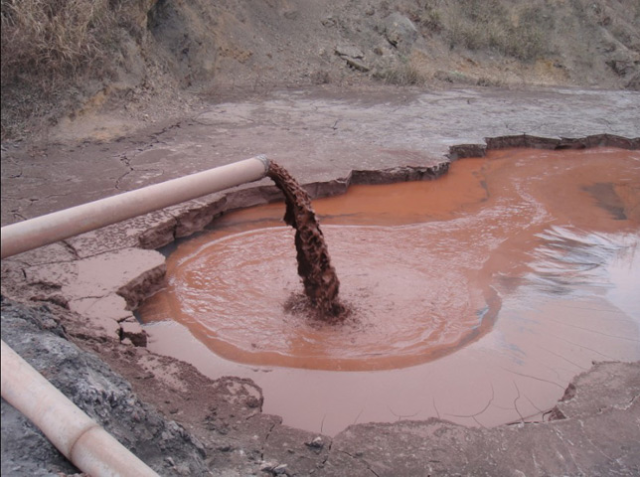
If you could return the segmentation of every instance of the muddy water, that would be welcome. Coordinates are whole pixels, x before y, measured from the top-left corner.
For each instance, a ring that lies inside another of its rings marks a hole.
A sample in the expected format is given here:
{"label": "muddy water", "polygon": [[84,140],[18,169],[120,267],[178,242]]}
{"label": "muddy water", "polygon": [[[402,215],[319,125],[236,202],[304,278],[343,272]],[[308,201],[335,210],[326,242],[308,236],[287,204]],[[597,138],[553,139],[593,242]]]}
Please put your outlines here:
{"label": "muddy water", "polygon": [[284,206],[277,204],[226,215],[209,233],[184,243],[169,257],[167,288],[148,301],[141,311],[151,337],[151,349],[189,361],[211,377],[229,374],[252,377],[265,391],[265,411],[282,415],[286,424],[332,434],[355,422],[386,421],[439,417],[470,425],[490,425],[539,418],[560,398],[569,381],[596,360],[640,360],[640,297],[634,287],[640,280],[640,153],[610,149],[578,151],[503,150],[493,152],[486,158],[454,162],[448,175],[438,181],[378,186],[353,186],[345,196],[314,201],[341,283],[341,296],[357,310],[339,329],[305,320],[283,311],[283,305],[301,285],[297,276],[292,231],[278,224]]}

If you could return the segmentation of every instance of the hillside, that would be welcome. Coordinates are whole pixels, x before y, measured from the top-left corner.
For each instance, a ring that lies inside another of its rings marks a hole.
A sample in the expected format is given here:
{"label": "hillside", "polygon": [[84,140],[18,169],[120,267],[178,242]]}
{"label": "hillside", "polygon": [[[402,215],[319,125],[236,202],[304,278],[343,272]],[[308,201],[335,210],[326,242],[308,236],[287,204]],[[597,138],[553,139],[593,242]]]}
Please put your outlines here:
{"label": "hillside", "polygon": [[640,0],[462,0],[355,0],[263,0],[259,1],[155,0],[2,0],[2,139],[30,136],[59,123],[98,112],[113,111],[140,120],[184,114],[197,102],[240,91],[260,94],[278,88],[323,85],[327,87],[358,87],[376,83],[428,87],[446,87],[451,84],[525,88],[550,85],[610,89],[640,89]]}

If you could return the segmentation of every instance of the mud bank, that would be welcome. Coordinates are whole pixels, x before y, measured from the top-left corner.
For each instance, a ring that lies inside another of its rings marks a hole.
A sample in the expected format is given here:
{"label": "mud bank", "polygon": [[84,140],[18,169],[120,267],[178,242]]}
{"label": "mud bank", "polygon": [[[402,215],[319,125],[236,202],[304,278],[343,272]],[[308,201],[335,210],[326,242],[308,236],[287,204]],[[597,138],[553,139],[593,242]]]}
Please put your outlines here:
{"label": "mud bank", "polygon": [[640,174],[640,153],[613,148],[549,151],[528,148],[491,150],[487,158],[467,159],[451,164],[448,174],[436,181],[353,187],[344,195],[314,201],[341,280],[341,295],[351,307],[351,315],[339,326],[322,326],[282,307],[301,288],[295,270],[291,231],[281,223],[282,204],[265,205],[224,215],[198,236],[179,244],[167,259],[166,286],[138,310],[150,336],[150,349],[191,363],[211,379],[229,374],[253,379],[264,391],[266,412],[281,415],[287,425],[333,436],[355,422],[394,422],[400,415],[423,420],[436,416],[463,425],[491,427],[509,422],[541,420],[545,409],[552,408],[576,373],[589,369],[592,360],[640,360],[638,331],[640,303],[628,287],[640,278],[640,262],[634,254],[640,242],[640,189],[633,179]]}
{"label": "mud bank", "polygon": [[[579,138],[547,138],[523,134],[485,138],[485,144],[459,144],[450,146],[442,158],[427,160],[430,165],[418,165],[412,164],[372,170],[351,170],[346,176],[326,181],[303,183],[303,187],[312,199],[344,194],[351,185],[362,185],[385,184],[436,179],[447,173],[451,161],[474,157],[485,157],[488,151],[512,148],[528,148],[553,150],[590,148],[595,147],[616,147],[622,149],[635,150],[640,149],[640,137],[631,138],[610,134],[597,134]],[[191,208],[174,216],[171,221],[161,223],[139,234],[139,246],[146,249],[158,249],[178,239],[187,237],[199,231],[226,212],[282,200],[282,196],[277,187],[269,185],[263,185],[258,187],[244,188],[226,193],[223,197],[204,206]],[[407,153],[399,153],[401,162],[403,156],[411,160],[417,160]]]}
{"label": "mud bank", "polygon": [[[609,468],[628,476],[638,472],[636,428],[638,363],[597,365],[608,386],[592,387],[582,395],[605,411],[597,414],[569,416],[553,423],[510,426],[490,431],[432,422],[355,426],[332,439],[280,425],[279,417],[261,414],[262,396],[257,388],[247,380],[225,379],[212,382],[184,363],[152,354],[142,347],[144,334],[131,312],[150,290],[161,285],[165,258],[153,249],[201,229],[223,211],[276,200],[277,189],[260,184],[207,198],[101,230],[7,260],[2,262],[2,294],[37,307],[45,304],[64,328],[66,337],[110,365],[130,383],[137,396],[180,425],[203,443],[204,461],[214,472],[229,475],[264,475],[260,469],[285,471],[292,475],[371,475],[394,475],[406,468],[407,475],[424,473],[424,461],[432,461],[433,475],[472,474],[476,468],[493,475],[513,475],[517,455],[536,456],[529,464],[536,472],[554,475],[605,474]],[[26,146],[2,145],[2,220],[4,224],[187,173],[261,152],[277,151],[277,159],[305,184],[312,198],[345,189],[349,183],[398,180],[443,174],[452,158],[474,155],[463,151],[489,147],[480,138],[527,131],[502,141],[536,141],[562,148],[562,137],[597,137],[600,144],[621,141],[636,149],[640,132],[634,122],[640,103],[635,95],[603,92],[483,93],[465,92],[346,100],[278,97],[273,102],[226,104],[198,117],[112,143],[72,142]],[[460,444],[461,454],[437,449],[450,449],[448,436],[457,435],[460,440],[485,438],[485,432],[501,436],[510,456],[496,450],[474,455],[475,450]],[[10,458],[3,444],[3,471],[10,475],[38,475],[16,469],[29,459],[18,445]],[[3,439],[25,433],[22,421],[9,428],[3,418]],[[393,441],[415,450],[416,458],[392,446]],[[31,468],[46,468],[49,454],[38,458]],[[430,449],[422,441],[428,434],[438,439]],[[48,322],[49,311],[37,310],[40,321]],[[15,325],[5,321],[3,309],[3,336]],[[232,392],[243,398],[214,399]],[[573,381],[577,389],[591,374]],[[526,450],[535,441],[535,455]],[[611,389],[613,398],[598,393]],[[19,317],[31,313],[20,307]],[[109,416],[99,418],[106,426]],[[564,109],[563,100],[573,105]]]}
{"label": "mud bank", "polygon": [[[136,389],[91,352],[83,351],[73,344],[61,323],[69,320],[43,306],[32,308],[4,300],[2,304],[2,338],[92,417],[163,476],[208,475],[281,475],[358,476],[432,475],[436,476],[475,475],[507,476],[514,475],[637,475],[640,470],[640,447],[637,424],[640,413],[640,368],[637,364],[599,363],[590,371],[575,378],[556,407],[551,410],[551,422],[512,425],[489,429],[471,429],[440,420],[416,421],[402,420],[393,424],[367,424],[352,426],[334,439],[282,426],[278,417],[261,414],[261,392],[249,381],[232,377],[210,382],[186,364],[155,356],[140,348],[122,347],[108,340],[88,345],[115,366],[125,358],[130,364],[126,375]],[[78,472],[28,421],[2,400],[2,474],[10,476],[48,476]],[[151,397],[153,392],[160,412],[141,401]]]}

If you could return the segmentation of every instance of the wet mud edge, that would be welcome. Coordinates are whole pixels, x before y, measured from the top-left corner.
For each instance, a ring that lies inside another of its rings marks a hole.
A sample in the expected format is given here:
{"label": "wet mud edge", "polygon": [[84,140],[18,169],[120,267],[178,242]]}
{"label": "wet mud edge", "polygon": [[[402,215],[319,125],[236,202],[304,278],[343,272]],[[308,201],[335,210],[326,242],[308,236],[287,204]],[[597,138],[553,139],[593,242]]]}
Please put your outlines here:
{"label": "wet mud edge", "polygon": [[[447,173],[451,162],[462,158],[485,157],[490,150],[514,148],[528,148],[553,150],[564,149],[581,149],[597,147],[613,147],[630,150],[640,150],[640,138],[629,138],[608,134],[593,135],[581,138],[547,138],[523,134],[485,138],[485,144],[461,144],[450,146],[448,152],[441,162],[423,166],[410,165],[388,169],[366,170],[353,170],[348,176],[321,182],[315,182],[302,185],[312,199],[344,194],[351,185],[368,185],[436,179]],[[146,249],[157,249],[169,244],[177,239],[186,237],[203,229],[224,212],[283,200],[283,196],[275,185],[252,187],[229,192],[207,204],[187,209],[167,221],[161,222],[139,236],[139,247]]]}
{"label": "wet mud edge", "polygon": [[[375,457],[375,450],[370,446],[394,442],[393,433],[405,432],[422,437],[415,442],[422,449],[437,448],[437,434],[457,435],[456,441],[461,445],[448,457],[432,461],[439,467],[438,475],[450,475],[446,469],[460,471],[463,462],[455,463],[456,456],[467,465],[473,464],[471,456],[478,453],[475,470],[482,468],[480,460],[491,467],[492,471],[512,469],[524,454],[524,448],[510,457],[506,454],[497,468],[495,460],[500,458],[487,451],[492,463],[483,455],[481,443],[496,440],[494,450],[500,448],[497,440],[502,439],[511,447],[518,447],[511,432],[517,432],[524,440],[536,438],[540,442],[534,431],[553,438],[559,434],[546,426],[501,426],[495,430],[471,429],[432,419],[424,422],[409,422],[390,424],[365,424],[349,428],[334,439],[309,440],[307,433],[280,425],[277,420],[263,423],[267,430],[261,434],[259,457],[275,459],[281,454],[285,457],[281,443],[296,440],[302,442],[302,447],[318,455],[317,461],[310,462],[314,468],[325,468],[316,475],[369,475],[375,471],[376,475],[387,475],[382,467],[392,464]],[[619,452],[612,452],[602,423],[598,419],[622,413],[622,418],[613,419],[622,427],[630,420],[624,416],[624,412],[638,413],[640,382],[637,364],[598,364],[591,370],[575,377],[561,401],[548,413],[549,425],[567,422],[565,431],[570,431],[572,418],[592,416],[595,428],[605,441],[592,441],[598,446],[606,444],[611,458],[615,460]],[[345,193],[351,184],[371,184],[433,179],[446,174],[450,161],[462,158],[484,156],[489,150],[519,147],[546,149],[583,148],[603,146],[634,150],[640,149],[640,138],[631,139],[605,134],[578,139],[550,139],[523,135],[488,138],[485,145],[473,144],[451,146],[447,159],[435,165],[426,167],[409,166],[377,171],[353,171],[348,177],[320,183],[306,184],[305,188],[313,198]],[[168,221],[149,229],[139,237],[140,246],[145,249],[159,248],[202,229],[225,211],[282,200],[275,185],[234,191],[203,206],[194,207]],[[150,275],[146,272],[144,280],[136,279],[122,286],[118,293],[127,299],[127,308],[133,309],[165,279],[161,269]],[[221,444],[213,450],[207,445],[207,454],[213,452],[221,456],[231,456],[234,445]],[[635,448],[628,451],[622,467],[640,469],[640,462],[635,462],[632,455],[640,455]],[[102,346],[114,338],[104,337],[97,343],[91,338],[89,347],[103,357]],[[585,407],[578,415],[569,410],[577,401],[576,396]],[[231,430],[216,436],[222,442],[226,434],[232,442],[235,437]],[[398,465],[411,465],[406,459],[398,457]],[[83,339],[71,326],[69,330],[71,336]],[[426,435],[433,445],[426,445],[422,439]],[[427,460],[417,458],[414,464],[419,465]],[[148,378],[128,375],[129,380]],[[224,463],[236,469],[236,463],[230,461]],[[464,444],[464,435],[468,435],[469,446]],[[260,411],[261,405],[246,407]],[[65,303],[51,303],[66,309]],[[603,398],[594,387],[607,394]],[[617,466],[622,463],[618,460],[609,462]],[[473,443],[479,444],[479,450],[473,450]],[[107,359],[112,365],[116,365],[114,359]],[[293,473],[296,464],[288,466]],[[597,407],[604,398],[604,407]],[[174,410],[160,409],[171,414]],[[593,403],[594,409],[585,409]],[[223,419],[221,408],[219,420]],[[614,432],[621,439],[620,432]]]}
{"label": "wet mud edge", "polygon": [[[464,144],[452,145],[442,160],[423,165],[409,165],[377,170],[353,170],[347,176],[326,181],[309,183],[301,185],[311,199],[345,194],[351,185],[367,185],[429,180],[437,179],[447,173],[451,162],[464,158],[483,157],[491,150],[515,148],[527,148],[552,150],[565,149],[584,149],[598,147],[613,147],[629,150],[640,150],[640,137],[630,138],[608,134],[593,135],[580,138],[549,138],[522,134],[485,138],[485,144]],[[203,230],[224,213],[235,210],[284,200],[283,195],[276,185],[249,186],[245,188],[240,188],[212,196],[207,202],[193,201],[167,214],[158,214],[152,221],[145,224],[145,229],[137,236],[138,248],[145,250],[156,250]],[[142,302],[161,288],[165,280],[166,266],[163,262],[145,270],[140,275],[121,284],[116,292],[126,301],[126,311],[136,310]],[[123,340],[128,340],[142,347],[146,346],[147,337],[143,329],[136,322],[132,323],[133,316],[128,315],[119,322],[118,336]],[[33,301],[48,302],[68,308],[67,298],[56,292],[33,296]]]}
{"label": "wet mud edge", "polygon": [[[640,137],[630,138],[609,134],[592,135],[580,138],[552,138],[520,134],[485,138],[485,144],[464,144],[452,145],[442,161],[422,166],[418,165],[409,165],[377,170],[353,170],[346,177],[301,185],[311,199],[345,194],[351,185],[367,185],[384,184],[413,181],[434,180],[446,174],[451,163],[459,159],[485,157],[488,151],[515,148],[526,148],[551,150],[574,149],[585,149],[597,147],[612,147],[629,150],[640,150]],[[148,250],[159,249],[181,239],[203,230],[224,213],[239,209],[281,201],[283,197],[281,190],[275,185],[265,185],[237,189],[227,192],[208,203],[191,206],[188,202],[186,207],[166,220],[160,220],[137,237],[140,248]],[[124,283],[117,293],[126,300],[128,310],[135,310],[146,298],[154,293],[163,285],[165,268],[161,268],[148,271],[141,277],[128,283]]]}
{"label": "wet mud edge", "polygon": [[[375,170],[353,170],[345,177],[319,182],[301,184],[311,199],[345,194],[351,185],[369,185],[437,179],[447,173],[451,162],[464,158],[485,157],[489,151],[512,148],[527,148],[552,150],[567,149],[583,149],[597,147],[613,147],[630,150],[640,150],[640,137],[632,138],[608,134],[593,135],[580,138],[549,138],[522,134],[485,138],[485,144],[464,144],[452,145],[442,161],[423,166],[411,165]],[[224,193],[208,203],[185,207],[168,219],[160,220],[137,237],[140,248],[149,250],[162,248],[180,239],[201,231],[224,213],[235,210],[284,200],[283,195],[276,185],[265,185],[238,189]],[[146,280],[151,289],[147,294],[139,285],[134,289],[125,283],[118,293],[127,301],[128,310],[135,309],[148,296],[157,290],[160,284]]]}

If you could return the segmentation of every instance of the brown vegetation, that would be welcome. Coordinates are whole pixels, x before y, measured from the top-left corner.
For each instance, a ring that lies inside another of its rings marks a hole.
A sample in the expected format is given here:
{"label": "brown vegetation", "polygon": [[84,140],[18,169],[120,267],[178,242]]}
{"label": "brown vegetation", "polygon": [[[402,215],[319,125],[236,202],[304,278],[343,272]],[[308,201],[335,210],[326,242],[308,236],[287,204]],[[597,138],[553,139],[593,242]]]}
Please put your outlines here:
{"label": "brown vegetation", "polygon": [[107,83],[115,79],[115,68],[122,43],[127,36],[140,36],[136,29],[136,11],[129,3],[116,0],[1,0],[1,27],[2,133],[3,137],[25,127],[22,122],[46,114],[47,109],[57,107],[61,103],[69,103],[68,107],[78,106],[87,93],[94,93]]}
{"label": "brown vegetation", "polygon": [[[636,0],[572,0],[567,2],[486,0],[393,0],[389,2],[333,0],[325,2],[306,0],[251,2],[210,1],[172,2],[165,0],[1,0],[2,43],[2,139],[25,136],[56,124],[61,118],[72,117],[101,95],[107,100],[97,105],[141,117],[153,106],[161,118],[184,107],[183,92],[205,94],[239,88],[259,92],[281,87],[323,85],[338,87],[374,80],[393,85],[421,86],[434,83],[513,86],[549,85],[640,89],[640,3]],[[403,19],[400,31],[389,32],[389,19],[394,15]],[[404,42],[402,27],[411,34]]]}

